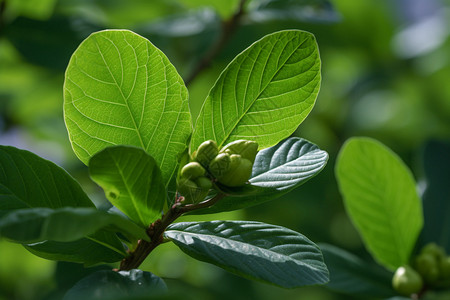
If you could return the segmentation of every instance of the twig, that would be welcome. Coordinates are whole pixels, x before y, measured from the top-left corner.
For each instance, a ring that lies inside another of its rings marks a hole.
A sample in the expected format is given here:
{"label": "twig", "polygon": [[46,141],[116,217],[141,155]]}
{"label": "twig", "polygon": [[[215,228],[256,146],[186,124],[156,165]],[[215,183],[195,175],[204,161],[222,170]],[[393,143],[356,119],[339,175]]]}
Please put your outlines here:
{"label": "twig", "polygon": [[222,22],[220,38],[217,41],[210,49],[209,51],[203,58],[195,67],[189,76],[188,75],[184,83],[188,86],[198,75],[200,73],[211,64],[212,60],[217,56],[224,47],[231,37],[237,28],[240,20],[244,14],[244,7],[246,0],[241,0],[238,8],[231,18]]}
{"label": "twig", "polygon": [[136,269],[155,248],[164,242],[163,234],[167,227],[183,214],[190,211],[211,206],[227,195],[223,194],[218,194],[214,197],[200,203],[196,204],[183,205],[182,202],[176,202],[162,218],[156,221],[148,228],[147,233],[150,238],[150,243],[144,240],[140,240],[135,250],[127,257],[123,259],[118,270],[118,271]]}

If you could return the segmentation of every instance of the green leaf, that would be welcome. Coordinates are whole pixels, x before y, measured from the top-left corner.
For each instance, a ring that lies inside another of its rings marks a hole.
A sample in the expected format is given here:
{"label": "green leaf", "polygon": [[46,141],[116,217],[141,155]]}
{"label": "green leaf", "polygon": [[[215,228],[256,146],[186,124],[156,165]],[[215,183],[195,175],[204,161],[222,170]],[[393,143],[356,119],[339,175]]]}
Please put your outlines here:
{"label": "green leaf", "polygon": [[214,221],[210,222],[184,222],[170,225],[165,233],[165,237],[171,239],[182,251],[199,260],[211,263],[223,268],[228,271],[242,276],[287,288],[291,288],[314,284],[322,284],[328,281],[328,272],[319,249],[315,244],[299,233],[282,227],[257,222],[235,221]]}
{"label": "green leaf", "polygon": [[441,141],[431,141],[425,145],[423,153],[423,167],[425,172],[427,184],[423,196],[423,205],[425,221],[421,239],[423,245],[434,242],[445,248],[447,253],[450,253],[450,162],[450,143]]}
{"label": "green leaf", "polygon": [[89,275],[81,280],[65,294],[63,300],[72,300],[85,299],[89,300],[100,299],[106,299],[110,300],[117,299],[130,299],[133,297],[145,297],[151,299],[155,296],[161,295],[167,292],[167,287],[163,280],[150,272],[146,272],[136,269],[128,271],[122,271],[118,272],[106,270],[99,271]]}
{"label": "green leaf", "polygon": [[255,160],[251,177],[248,184],[241,187],[229,188],[223,186],[219,186],[222,191],[232,196],[223,198],[215,205],[209,208],[202,210],[192,212],[195,213],[213,213],[234,210],[252,206],[274,199],[298,187],[319,173],[326,165],[328,158],[327,152],[321,150],[315,145],[301,138],[293,137],[287,139],[272,147],[259,151]]}
{"label": "green leaf", "polygon": [[336,175],[347,212],[361,235],[365,245],[379,263],[392,270],[401,265],[408,263],[411,254],[423,225],[423,218],[421,202],[416,192],[415,181],[410,171],[397,155],[379,142],[368,138],[352,138],[345,143],[338,156],[336,167]]}
{"label": "green leaf", "polygon": [[[64,170],[53,163],[42,158],[30,152],[7,146],[0,146],[0,217],[19,209],[45,207],[55,209],[65,207],[79,207],[96,208],[76,181]],[[25,247],[29,250],[39,256],[50,259],[63,260],[86,263],[107,262],[120,260],[123,256],[125,250],[115,234],[108,232],[99,232],[90,236],[91,240],[83,239],[71,243],[47,242]]]}
{"label": "green leaf", "polygon": [[177,169],[177,156],[184,150],[191,131],[190,115],[188,105],[188,92],[180,76],[164,54],[146,39],[132,32],[124,30],[107,30],[92,34],[80,45],[71,58],[65,74],[64,95],[64,106],[65,120],[72,146],[79,159],[86,164],[93,155],[109,146],[121,144],[135,146],[143,149],[155,159],[162,173],[163,180],[166,186]]}
{"label": "green leaf", "polygon": [[39,207],[60,208],[65,206],[80,207],[94,207],[93,203],[89,199],[80,186],[66,171],[53,163],[27,151],[8,146],[0,146],[0,210],[10,210],[22,208]]}
{"label": "green leaf", "polygon": [[330,272],[330,281],[326,286],[332,290],[348,294],[357,295],[365,299],[374,297],[385,298],[394,296],[398,294],[392,288],[392,276],[394,275],[378,265],[364,261],[358,257],[344,250],[328,244],[318,244],[323,254],[325,262]]}
{"label": "green leaf", "polygon": [[118,215],[109,213],[92,208],[78,208],[67,207],[59,209],[41,208],[22,209],[16,210],[7,214],[0,219],[0,236],[22,244],[41,242],[48,240],[63,242],[71,242],[92,234],[98,230],[103,229],[115,232],[120,232],[131,241],[136,241],[140,239],[148,239],[145,230],[134,223]]}
{"label": "green leaf", "polygon": [[108,200],[131,219],[146,228],[147,226],[160,217],[166,198],[166,191],[162,179],[161,173],[154,159],[143,150],[138,148],[123,146],[113,146],[105,149],[93,156],[89,162],[89,169],[91,178],[102,187]]}
{"label": "green leaf", "polygon": [[272,146],[292,134],[313,108],[320,87],[320,61],[318,49],[314,36],[304,31],[292,30],[278,32],[266,36],[252,45],[234,59],[224,70],[207,96],[197,120],[190,146],[191,154],[203,141],[211,139],[216,141],[220,147],[232,141],[239,139],[244,139],[256,141],[261,149]]}

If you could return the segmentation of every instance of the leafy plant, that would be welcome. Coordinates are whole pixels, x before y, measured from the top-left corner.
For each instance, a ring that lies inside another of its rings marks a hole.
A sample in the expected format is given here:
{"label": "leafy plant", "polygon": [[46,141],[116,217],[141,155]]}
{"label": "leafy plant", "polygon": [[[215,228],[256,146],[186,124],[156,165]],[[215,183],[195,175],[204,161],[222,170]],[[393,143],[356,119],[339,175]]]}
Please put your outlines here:
{"label": "leafy plant", "polygon": [[[236,57],[224,70],[208,94],[196,123],[192,126],[188,103],[188,91],[177,71],[164,54],[145,38],[126,30],[105,30],[90,35],[73,54],[66,71],[64,87],[64,116],[72,148],[79,159],[88,166],[91,178],[101,187],[114,209],[104,211],[97,209],[76,181],[60,167],[27,151],[5,146],[0,146],[0,235],[9,240],[21,244],[32,253],[48,259],[82,263],[87,266],[121,261],[117,271],[99,271],[84,279],[68,292],[66,299],[84,297],[88,294],[119,298],[166,289],[163,280],[150,273],[136,270],[150,253],[162,243],[173,242],[184,252],[197,259],[211,263],[242,276],[288,288],[328,282],[328,273],[319,247],[301,234],[282,227],[257,222],[239,221],[223,221],[174,223],[181,215],[213,213],[249,207],[275,198],[299,186],[322,170],[328,159],[328,154],[304,139],[289,137],[313,108],[320,87],[320,58],[314,37],[309,33],[297,30],[281,31],[265,36]],[[225,169],[241,178],[236,181],[221,179],[208,164],[199,176],[210,182],[205,196],[189,199],[185,181],[180,180],[184,165],[194,161],[199,147],[207,140],[213,140],[224,156],[229,155],[231,165]],[[229,145],[240,139],[257,146],[252,156],[242,148],[237,149]],[[250,177],[241,175],[241,165],[253,165]],[[231,169],[232,160],[240,161]],[[112,285],[119,291],[110,293]]]}
{"label": "leafy plant", "polygon": [[[330,288],[348,293],[383,298],[402,295],[417,299],[425,297],[436,292],[448,292],[450,285],[450,274],[447,270],[450,257],[445,252],[450,253],[448,234],[442,231],[442,223],[433,227],[436,231],[430,234],[429,228],[424,230],[424,214],[426,227],[431,223],[429,201],[434,201],[444,212],[448,212],[448,204],[444,197],[434,194],[435,199],[422,202],[417,192],[416,183],[411,172],[396,154],[376,140],[368,138],[352,138],[345,143],[339,154],[335,170],[340,190],[343,196],[346,209],[368,250],[376,261],[385,269],[362,260],[334,246],[322,245],[325,259],[330,269],[331,277]],[[439,169],[448,165],[448,158],[445,158],[448,147],[444,145],[435,145],[433,151],[439,156],[433,159],[441,159]],[[427,168],[431,170],[436,163],[430,160],[432,151],[427,148],[425,159]],[[429,185],[435,189],[438,185],[443,192],[447,187],[443,184],[436,185],[432,180]],[[445,170],[440,178],[449,178]],[[426,175],[433,179],[432,172]],[[449,219],[444,216],[441,223]],[[348,282],[358,282],[357,286]],[[424,212],[422,206],[428,207]]]}

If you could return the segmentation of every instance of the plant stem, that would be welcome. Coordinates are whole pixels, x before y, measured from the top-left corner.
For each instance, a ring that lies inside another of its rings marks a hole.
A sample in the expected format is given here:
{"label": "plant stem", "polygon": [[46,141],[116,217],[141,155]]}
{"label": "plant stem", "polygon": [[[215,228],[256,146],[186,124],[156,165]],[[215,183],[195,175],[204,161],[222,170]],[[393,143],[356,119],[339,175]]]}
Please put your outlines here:
{"label": "plant stem", "polygon": [[240,20],[244,14],[244,7],[246,0],[240,0],[239,6],[237,10],[230,19],[226,20],[222,22],[220,38],[216,42],[210,49],[209,51],[203,58],[194,68],[190,75],[186,78],[185,83],[187,87],[205,68],[206,68],[210,65],[212,61],[220,52],[224,47],[231,37],[237,28]]}
{"label": "plant stem", "polygon": [[211,206],[227,195],[221,193],[212,198],[196,204],[192,204],[184,205],[180,202],[175,203],[162,218],[156,221],[146,230],[150,238],[150,243],[144,240],[140,240],[137,247],[128,257],[123,259],[118,270],[120,271],[125,270],[129,270],[137,268],[155,248],[164,242],[163,238],[163,234],[167,227],[183,214],[190,211]]}

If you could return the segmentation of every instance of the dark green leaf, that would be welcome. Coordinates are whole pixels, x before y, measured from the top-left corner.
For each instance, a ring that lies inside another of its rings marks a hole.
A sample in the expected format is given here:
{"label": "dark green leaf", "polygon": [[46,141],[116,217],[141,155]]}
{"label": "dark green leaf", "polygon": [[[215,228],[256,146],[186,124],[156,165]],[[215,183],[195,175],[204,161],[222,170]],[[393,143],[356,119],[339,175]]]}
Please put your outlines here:
{"label": "dark green leaf", "polygon": [[92,234],[98,230],[103,229],[121,233],[131,241],[136,241],[140,239],[148,239],[145,230],[134,223],[121,216],[109,213],[92,208],[77,208],[68,207],[58,209],[42,208],[20,209],[9,213],[0,219],[0,237],[7,238],[15,242],[26,244],[31,243],[42,242],[47,240],[63,242],[71,242]]}
{"label": "dark green leaf", "polygon": [[259,204],[276,198],[301,185],[311,178],[318,174],[325,166],[328,159],[328,155],[325,151],[321,150],[315,145],[301,138],[293,137],[287,139],[272,147],[259,151],[256,157],[250,181],[250,185],[245,185],[241,187],[231,188],[220,186],[221,191],[234,196],[221,199],[217,204],[210,208],[199,211],[193,213],[213,213],[234,210]]}
{"label": "dark green leaf", "polygon": [[167,186],[177,168],[177,156],[187,147],[186,143],[191,131],[190,115],[188,105],[188,93],[183,81],[174,67],[163,53],[146,39],[130,31],[124,30],[107,30],[92,34],[80,45],[71,58],[65,74],[64,95],[64,108],[66,125],[73,148],[77,156],[86,164],[93,155],[109,146],[116,145],[128,145],[142,148],[155,159],[162,173],[164,184]]}
{"label": "dark green leaf", "polygon": [[72,288],[67,292],[63,300],[75,300],[84,299],[89,300],[100,299],[104,300],[123,299],[130,299],[136,297],[142,297],[146,296],[149,300],[154,298],[152,297],[164,294],[167,290],[166,285],[162,279],[151,273],[135,269],[128,271],[122,271],[118,272],[105,270],[93,273],[81,280]]}
{"label": "dark green leaf", "polygon": [[345,143],[340,152],[336,163],[336,175],[347,212],[361,235],[366,246],[377,261],[389,269],[393,270],[400,266],[409,262],[410,256],[423,225],[423,215],[421,203],[416,190],[416,184],[411,172],[398,156],[380,142],[367,138],[352,138]]}
{"label": "dark green leaf", "polygon": [[142,149],[133,147],[123,146],[115,146],[113,147],[108,147],[94,155],[89,162],[89,170],[91,178],[102,187],[108,200],[131,219],[146,228],[150,224],[161,216],[162,209],[166,200],[166,193],[165,188],[160,171],[154,159]]}
{"label": "dark green leaf", "polygon": [[170,239],[183,251],[196,259],[214,264],[238,275],[288,288],[299,287],[305,285],[322,284],[328,281],[328,271],[324,263],[320,250],[315,244],[299,233],[282,227],[257,222],[235,221],[214,221],[201,223],[191,222],[178,223],[171,225],[165,233],[165,237]]}
{"label": "dark green leaf", "polygon": [[392,288],[392,279],[393,273],[389,272],[375,264],[366,262],[352,254],[334,246],[326,244],[319,244],[323,254],[325,262],[330,272],[330,281],[326,286],[333,290],[366,298],[378,297],[382,298],[395,296],[397,294]]}
{"label": "dark green leaf", "polygon": [[320,87],[320,59],[317,45],[313,35],[304,31],[293,30],[277,32],[266,36],[252,45],[234,59],[222,73],[209,93],[204,103],[196,123],[190,146],[190,152],[195,151],[202,142],[210,139],[216,141],[220,148],[232,141],[241,139],[253,140],[259,143],[260,150],[272,146],[292,134],[313,108]]}
{"label": "dark green leaf", "polygon": [[423,167],[426,175],[427,185],[423,197],[424,215],[425,221],[421,239],[423,244],[431,242],[437,243],[445,248],[447,253],[450,253],[450,163],[450,143],[444,142],[433,141],[428,143],[425,147],[423,155]]}

